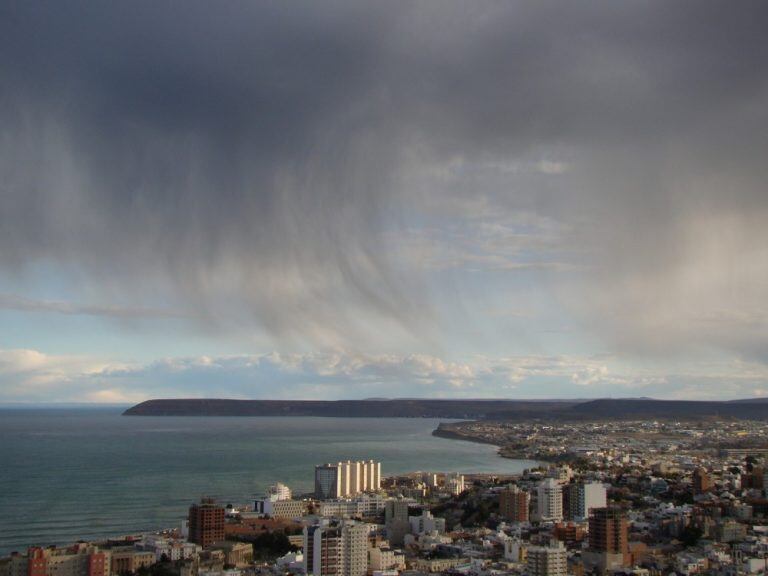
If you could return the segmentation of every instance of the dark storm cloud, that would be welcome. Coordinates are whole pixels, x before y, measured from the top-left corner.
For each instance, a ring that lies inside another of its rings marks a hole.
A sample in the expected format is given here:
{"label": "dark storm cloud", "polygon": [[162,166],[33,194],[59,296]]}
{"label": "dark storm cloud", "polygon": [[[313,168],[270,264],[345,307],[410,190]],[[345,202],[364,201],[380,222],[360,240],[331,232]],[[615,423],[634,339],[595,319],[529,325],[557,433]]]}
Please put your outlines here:
{"label": "dark storm cloud", "polygon": [[111,285],[109,289],[170,288],[180,297],[218,313],[229,298],[246,302],[245,312],[277,332],[311,328],[314,321],[330,323],[336,310],[327,300],[350,297],[392,317],[408,314],[409,304],[383,275],[388,265],[374,248],[381,191],[386,184],[392,152],[374,141],[387,136],[385,123],[373,130],[361,126],[373,111],[367,110],[376,47],[386,26],[387,14],[359,13],[351,6],[327,6],[321,10],[281,4],[211,6],[142,4],[106,6],[55,3],[8,8],[3,31],[3,264],[14,267],[46,259],[85,271],[87,282]]}
{"label": "dark storm cloud", "polygon": [[[555,186],[537,181],[522,187],[496,186],[480,176],[455,184],[433,185],[433,192],[470,196],[484,188],[501,214],[528,210],[571,226],[566,242],[584,247],[595,276],[588,279],[586,292],[602,300],[584,312],[609,311],[595,322],[628,344],[646,337],[646,325],[615,314],[629,303],[642,315],[658,312],[649,295],[677,278],[682,263],[718,266],[697,252],[706,223],[747,232],[732,241],[729,251],[768,240],[759,227],[768,205],[766,182],[768,43],[762,28],[768,8],[764,3],[665,2],[583,3],[342,3],[27,3],[5,6],[0,17],[0,266],[21,275],[34,265],[53,265],[81,277],[87,293],[136,293],[138,299],[176,299],[207,316],[331,344],[368,334],[373,323],[391,320],[413,330],[430,315],[414,287],[411,271],[394,260],[384,235],[428,204],[403,184],[403,172],[443,166],[459,155],[469,163],[508,161],[561,151],[573,167]],[[751,307],[762,305],[753,277],[739,279]],[[680,281],[682,292],[697,281],[718,282],[701,269]],[[694,312],[699,315],[727,286],[705,294]],[[758,281],[766,275],[766,262],[758,262]]]}

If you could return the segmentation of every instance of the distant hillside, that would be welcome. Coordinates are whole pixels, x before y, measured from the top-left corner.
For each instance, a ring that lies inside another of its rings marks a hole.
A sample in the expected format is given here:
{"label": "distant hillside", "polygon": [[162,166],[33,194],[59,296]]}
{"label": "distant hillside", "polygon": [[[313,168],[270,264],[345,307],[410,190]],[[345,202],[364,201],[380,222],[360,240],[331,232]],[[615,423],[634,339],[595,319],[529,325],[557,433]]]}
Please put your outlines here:
{"label": "distant hillside", "polygon": [[719,417],[746,419],[768,419],[768,401],[757,399],[733,401],[675,401],[644,399],[552,400],[531,401],[495,399],[491,400],[469,399],[447,400],[410,398],[406,399],[385,399],[317,401],[202,399],[161,399],[145,401],[125,411],[124,415],[141,416],[314,416],[337,417],[389,417],[516,420],[536,418],[543,419],[601,420],[639,418],[686,418]]}
{"label": "distant hillside", "polygon": [[308,401],[202,399],[157,399],[143,402],[125,411],[124,415],[169,416],[317,416],[340,417],[417,417],[463,419],[507,418],[516,415],[543,417],[550,413],[565,410],[575,405],[576,401],[528,401],[506,400],[450,400],[420,399]]}
{"label": "distant hillside", "polygon": [[568,411],[575,415],[580,415],[592,418],[675,418],[698,417],[723,417],[745,419],[768,419],[768,402],[753,399],[733,401],[683,401],[640,399],[599,399],[579,404],[573,407]]}

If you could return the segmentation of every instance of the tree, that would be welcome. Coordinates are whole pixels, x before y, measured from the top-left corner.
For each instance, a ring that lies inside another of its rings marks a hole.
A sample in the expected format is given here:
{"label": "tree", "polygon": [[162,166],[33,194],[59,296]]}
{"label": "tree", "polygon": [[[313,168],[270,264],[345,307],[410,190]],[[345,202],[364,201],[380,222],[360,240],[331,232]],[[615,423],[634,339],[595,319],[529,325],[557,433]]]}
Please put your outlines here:
{"label": "tree", "polygon": [[680,536],[681,541],[685,547],[691,547],[696,545],[703,534],[703,530],[697,527],[688,525],[682,532]]}
{"label": "tree", "polygon": [[254,558],[263,559],[278,557],[297,549],[290,543],[286,531],[276,531],[274,532],[265,532],[258,535],[251,540],[254,550]]}

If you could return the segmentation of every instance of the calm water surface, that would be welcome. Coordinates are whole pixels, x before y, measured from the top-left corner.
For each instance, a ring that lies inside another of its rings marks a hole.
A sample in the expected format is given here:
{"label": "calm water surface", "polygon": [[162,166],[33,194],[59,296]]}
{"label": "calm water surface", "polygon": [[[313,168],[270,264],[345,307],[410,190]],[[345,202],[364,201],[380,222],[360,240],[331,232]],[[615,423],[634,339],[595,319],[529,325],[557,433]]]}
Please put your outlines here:
{"label": "calm water surface", "polygon": [[0,555],[35,544],[63,544],[73,541],[178,526],[190,503],[207,494],[226,502],[244,503],[276,481],[283,481],[298,493],[312,490],[314,464],[355,458],[381,460],[383,476],[419,470],[442,471],[517,473],[535,463],[499,458],[493,446],[432,437],[431,433],[440,421],[431,419],[258,418],[192,417],[122,417],[119,409],[0,409]]}

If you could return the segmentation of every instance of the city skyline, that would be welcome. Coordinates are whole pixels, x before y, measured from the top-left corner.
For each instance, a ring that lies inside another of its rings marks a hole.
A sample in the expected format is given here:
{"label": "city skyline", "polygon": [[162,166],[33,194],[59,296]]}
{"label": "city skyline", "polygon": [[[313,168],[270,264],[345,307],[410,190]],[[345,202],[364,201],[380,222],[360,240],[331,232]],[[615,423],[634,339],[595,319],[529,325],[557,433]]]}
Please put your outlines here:
{"label": "city skyline", "polygon": [[768,195],[766,191],[768,41],[761,25],[768,15],[765,3],[581,3],[543,2],[293,3],[161,4],[64,1],[5,5],[0,29],[0,403],[133,403],[153,398],[359,399],[376,397],[475,398],[593,398],[738,399],[768,395]]}

